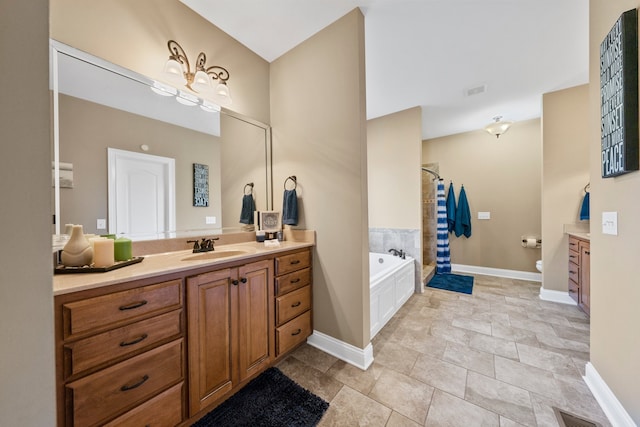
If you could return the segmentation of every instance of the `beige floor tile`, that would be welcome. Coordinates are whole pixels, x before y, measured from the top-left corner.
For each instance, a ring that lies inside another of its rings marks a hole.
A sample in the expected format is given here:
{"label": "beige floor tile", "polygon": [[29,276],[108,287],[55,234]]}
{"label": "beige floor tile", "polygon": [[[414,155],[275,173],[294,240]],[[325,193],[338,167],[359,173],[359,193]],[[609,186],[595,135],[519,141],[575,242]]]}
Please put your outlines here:
{"label": "beige floor tile", "polygon": [[[500,418],[500,427],[522,427],[523,425],[501,415]],[[540,425],[539,423],[539,427],[543,427]]]}
{"label": "beige floor tile", "polygon": [[572,326],[566,326],[552,325],[558,337],[570,340],[584,343],[589,344],[590,338],[589,330],[577,329]]}
{"label": "beige floor tile", "polygon": [[385,427],[419,427],[423,424],[419,424],[397,412],[393,411]]}
{"label": "beige floor tile", "polygon": [[430,329],[430,334],[437,337],[465,346],[468,346],[472,332],[470,331],[454,327],[449,322],[443,321],[433,323]]}
{"label": "beige floor tile", "polygon": [[553,351],[518,343],[516,344],[520,362],[555,373],[566,375],[578,375],[579,373],[573,361],[570,357]]}
{"label": "beige floor tile", "polygon": [[448,342],[443,358],[444,360],[455,364],[462,367],[482,374],[490,377],[494,377],[494,355],[486,352],[476,350],[470,347]]}
{"label": "beige floor tile", "polygon": [[563,397],[559,390],[559,384],[553,374],[549,371],[498,356],[495,356],[495,378],[503,382],[525,389],[529,391],[547,395],[562,402]]}
{"label": "beige floor tile", "polygon": [[311,366],[320,371],[325,372],[339,359],[333,356],[307,344],[304,344],[295,350],[291,355],[297,359]]}
{"label": "beige floor tile", "polygon": [[385,426],[390,416],[392,411],[388,408],[372,399],[346,386],[344,386],[331,402],[329,408],[319,423],[319,427],[334,426]]}
{"label": "beige floor tile", "polygon": [[466,426],[483,427],[499,426],[499,416],[495,413],[469,402],[436,389],[426,420],[425,426],[432,427]]}
{"label": "beige floor tile", "polygon": [[609,426],[610,424],[606,416],[598,404],[588,387],[583,380],[578,378],[563,377],[558,379],[560,390],[565,400],[565,404],[562,408],[558,405],[556,406],[578,416],[594,421],[598,422],[603,426]]}
{"label": "beige floor tile", "polygon": [[376,353],[374,353],[374,360],[378,364],[405,374],[410,373],[420,352],[394,343],[387,343]]}
{"label": "beige floor tile", "polygon": [[283,373],[303,387],[325,400],[330,402],[344,385],[334,378],[302,362],[295,358],[290,356],[278,364],[277,366]]}
{"label": "beige floor tile", "polygon": [[466,385],[467,369],[458,366],[426,355],[422,355],[418,357],[410,376],[432,386],[461,398],[464,398]]}
{"label": "beige floor tile", "polygon": [[538,335],[555,336],[555,332],[551,325],[545,322],[532,320],[527,317],[523,317],[515,315],[510,315],[510,323],[512,327],[531,331]]}
{"label": "beige floor tile", "polygon": [[518,359],[518,353],[515,342],[495,337],[482,334],[477,334],[470,338],[470,347],[474,349],[513,359]]}
{"label": "beige floor tile", "polygon": [[565,339],[554,335],[546,335],[538,334],[537,337],[540,347],[573,357],[577,357],[585,359],[589,359],[589,344]]}
{"label": "beige floor tile", "polygon": [[529,330],[516,328],[502,324],[497,323],[493,322],[492,325],[492,336],[509,340],[519,343],[523,343],[529,345],[535,346],[539,346],[538,338],[534,332]]}
{"label": "beige floor tile", "polygon": [[434,390],[434,388],[408,376],[392,370],[386,369],[381,375],[369,395],[373,399],[420,424],[424,423]]}
{"label": "beige floor tile", "polygon": [[399,341],[400,344],[405,347],[416,351],[423,354],[427,354],[435,357],[442,358],[448,341],[442,338],[431,336],[428,331],[407,331]]}
{"label": "beige floor tile", "polygon": [[487,335],[491,335],[491,321],[485,321],[468,318],[457,318],[452,321],[452,326],[460,328]]}
{"label": "beige floor tile", "polygon": [[348,386],[357,391],[366,395],[370,392],[383,369],[376,361],[365,371],[362,371],[361,369],[342,361],[337,361],[326,373],[340,382]]}
{"label": "beige floor tile", "polygon": [[467,380],[466,400],[518,422],[527,426],[535,427],[536,423],[529,392],[525,390],[503,382],[470,371]]}

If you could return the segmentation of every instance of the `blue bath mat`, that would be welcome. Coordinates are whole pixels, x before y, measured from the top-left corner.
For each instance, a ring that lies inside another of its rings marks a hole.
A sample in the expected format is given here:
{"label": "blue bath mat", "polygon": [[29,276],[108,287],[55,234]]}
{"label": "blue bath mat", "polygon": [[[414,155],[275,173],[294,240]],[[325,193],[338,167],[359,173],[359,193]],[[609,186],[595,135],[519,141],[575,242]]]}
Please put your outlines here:
{"label": "blue bath mat", "polygon": [[435,274],[426,286],[429,287],[446,290],[468,294],[472,294],[473,284],[474,278],[471,276],[467,276],[449,273],[444,274]]}

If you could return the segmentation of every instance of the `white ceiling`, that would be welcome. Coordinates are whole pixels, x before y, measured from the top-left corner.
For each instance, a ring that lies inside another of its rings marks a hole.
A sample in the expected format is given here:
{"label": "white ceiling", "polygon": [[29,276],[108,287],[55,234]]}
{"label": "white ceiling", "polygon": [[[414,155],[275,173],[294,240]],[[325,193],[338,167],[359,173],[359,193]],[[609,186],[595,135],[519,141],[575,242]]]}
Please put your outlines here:
{"label": "white ceiling", "polygon": [[[499,114],[506,120],[517,121],[541,117],[541,94],[588,82],[588,0],[179,0],[268,61],[272,61],[356,7],[360,7],[365,17],[365,42],[367,93],[367,119],[375,118],[416,106],[423,106],[423,139],[480,129]],[[486,92],[472,96],[465,96],[466,89],[486,85]]]}

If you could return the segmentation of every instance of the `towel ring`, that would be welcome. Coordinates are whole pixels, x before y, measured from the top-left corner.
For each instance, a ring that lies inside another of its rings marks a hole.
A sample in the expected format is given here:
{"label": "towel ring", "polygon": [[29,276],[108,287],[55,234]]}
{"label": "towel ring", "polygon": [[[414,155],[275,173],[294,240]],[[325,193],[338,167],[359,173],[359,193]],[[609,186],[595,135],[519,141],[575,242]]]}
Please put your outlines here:
{"label": "towel ring", "polygon": [[296,176],[290,176],[286,178],[284,182],[284,189],[287,190],[287,183],[290,179],[293,182],[294,186],[291,190],[295,190],[297,187],[297,180]]}
{"label": "towel ring", "polygon": [[584,191],[586,194],[590,188],[590,184],[589,182],[586,186],[585,184]]}
{"label": "towel ring", "polygon": [[[253,193],[253,191],[254,183],[252,182],[247,184],[246,184],[243,191],[245,195],[249,195]],[[248,186],[249,188],[249,193],[246,192]]]}

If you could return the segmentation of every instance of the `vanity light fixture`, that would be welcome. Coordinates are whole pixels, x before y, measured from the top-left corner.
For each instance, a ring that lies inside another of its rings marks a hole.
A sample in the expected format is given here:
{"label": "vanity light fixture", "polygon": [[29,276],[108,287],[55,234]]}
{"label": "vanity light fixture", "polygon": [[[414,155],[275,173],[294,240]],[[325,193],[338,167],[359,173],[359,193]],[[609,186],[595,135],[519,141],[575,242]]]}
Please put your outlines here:
{"label": "vanity light fixture", "polygon": [[230,77],[229,72],[223,67],[216,65],[206,67],[206,55],[201,51],[197,57],[195,64],[195,68],[192,70],[186,54],[183,48],[174,40],[168,40],[168,47],[170,54],[169,59],[165,65],[163,74],[168,81],[176,85],[185,86],[192,91],[202,95],[218,105],[226,106],[231,105],[232,102],[229,89],[227,85],[227,81]]}
{"label": "vanity light fixture", "polygon": [[496,116],[492,119],[495,121],[491,123],[484,127],[484,129],[488,134],[494,135],[498,138],[503,134],[507,132],[513,123],[509,121],[502,121],[502,116]]}

